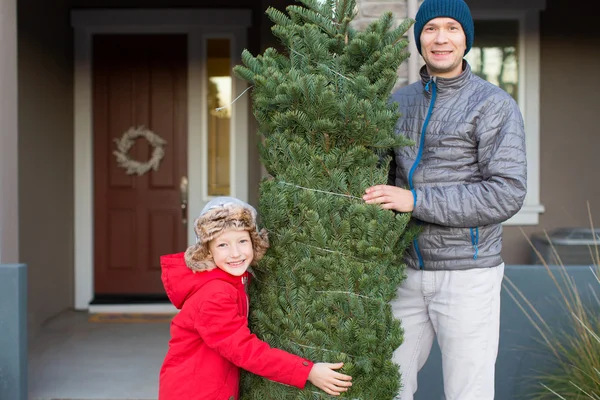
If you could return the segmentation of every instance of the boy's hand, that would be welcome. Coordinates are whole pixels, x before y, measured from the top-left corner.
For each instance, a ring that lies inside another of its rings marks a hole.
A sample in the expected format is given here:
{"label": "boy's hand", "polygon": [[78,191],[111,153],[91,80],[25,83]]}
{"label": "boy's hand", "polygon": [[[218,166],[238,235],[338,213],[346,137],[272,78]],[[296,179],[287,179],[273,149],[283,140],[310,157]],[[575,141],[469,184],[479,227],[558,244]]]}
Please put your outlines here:
{"label": "boy's hand", "polygon": [[315,363],[312,368],[308,376],[308,380],[314,385],[330,395],[335,396],[339,396],[341,392],[346,392],[351,385],[353,384],[350,382],[353,377],[336,372],[335,370],[342,368],[343,364],[342,362],[334,364],[330,363]]}

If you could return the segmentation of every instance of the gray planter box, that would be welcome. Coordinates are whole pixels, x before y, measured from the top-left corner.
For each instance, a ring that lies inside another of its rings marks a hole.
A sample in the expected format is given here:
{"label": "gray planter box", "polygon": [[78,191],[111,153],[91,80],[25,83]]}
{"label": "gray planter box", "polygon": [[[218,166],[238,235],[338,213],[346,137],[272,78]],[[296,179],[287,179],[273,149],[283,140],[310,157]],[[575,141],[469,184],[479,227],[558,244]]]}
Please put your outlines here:
{"label": "gray planter box", "polygon": [[22,264],[12,264],[6,265],[0,264],[0,400],[27,400],[27,394],[27,319],[27,287],[26,266]]}

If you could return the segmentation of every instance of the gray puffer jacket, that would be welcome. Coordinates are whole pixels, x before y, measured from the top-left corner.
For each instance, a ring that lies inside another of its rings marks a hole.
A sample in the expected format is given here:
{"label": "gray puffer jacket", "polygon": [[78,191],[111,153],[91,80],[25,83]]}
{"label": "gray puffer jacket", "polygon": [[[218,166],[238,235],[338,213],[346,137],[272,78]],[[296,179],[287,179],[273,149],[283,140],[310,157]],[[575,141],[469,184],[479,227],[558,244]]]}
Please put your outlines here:
{"label": "gray puffer jacket", "polygon": [[413,217],[415,223],[423,226],[420,235],[407,254],[407,266],[429,270],[452,270],[491,267],[501,264],[502,230],[501,223],[516,214],[522,206],[526,193],[526,171],[525,134],[521,113],[514,99],[504,91],[473,74],[468,63],[464,61],[464,70],[458,77],[447,79],[428,76],[425,66],[421,71],[421,81],[401,88],[393,94],[392,101],[397,102],[402,115],[397,125],[397,132],[415,141],[416,145],[395,149],[390,172],[390,184],[411,189],[415,198]]}

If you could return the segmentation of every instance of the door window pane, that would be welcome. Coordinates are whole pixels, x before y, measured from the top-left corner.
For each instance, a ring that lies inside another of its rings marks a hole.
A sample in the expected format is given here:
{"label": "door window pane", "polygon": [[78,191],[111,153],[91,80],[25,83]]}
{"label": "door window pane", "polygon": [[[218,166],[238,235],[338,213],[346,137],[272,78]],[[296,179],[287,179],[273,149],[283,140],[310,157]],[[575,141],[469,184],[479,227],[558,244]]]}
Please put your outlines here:
{"label": "door window pane", "polygon": [[472,48],[465,57],[471,66],[473,72],[482,78],[502,88],[518,101],[519,69],[518,49],[519,24],[517,20],[480,20],[475,22],[475,36]]}
{"label": "door window pane", "polygon": [[230,39],[207,39],[207,54],[208,122],[208,196],[215,196],[230,195],[230,140],[231,136],[230,125],[231,118],[230,111],[232,85],[230,51]]}

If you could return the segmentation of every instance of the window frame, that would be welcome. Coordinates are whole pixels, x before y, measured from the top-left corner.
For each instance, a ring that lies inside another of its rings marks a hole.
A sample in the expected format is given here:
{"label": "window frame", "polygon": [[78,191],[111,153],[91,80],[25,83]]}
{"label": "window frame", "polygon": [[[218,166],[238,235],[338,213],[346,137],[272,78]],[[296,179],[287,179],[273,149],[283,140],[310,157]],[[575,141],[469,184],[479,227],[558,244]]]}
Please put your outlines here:
{"label": "window frame", "polygon": [[[190,158],[188,175],[192,176],[192,171],[200,171],[201,179],[201,188],[196,194],[197,204],[204,204],[219,196],[210,195],[208,189],[209,181],[208,168],[209,162],[208,135],[208,109],[207,105],[208,97],[208,74],[206,63],[208,57],[207,50],[207,42],[211,39],[228,39],[230,43],[230,70],[241,62],[241,54],[246,45],[243,30],[221,29],[207,29],[197,36],[197,40],[193,45],[197,47],[200,54],[199,62],[201,69],[199,81],[194,83],[197,87],[201,88],[200,111],[196,113],[201,135],[195,139],[193,148],[201,149],[201,157],[197,160]],[[249,190],[247,171],[249,163],[249,135],[249,116],[244,110],[249,110],[249,96],[242,96],[248,88],[248,84],[231,73],[231,92],[232,103],[227,106],[231,108],[229,139],[229,195],[247,201]]]}

